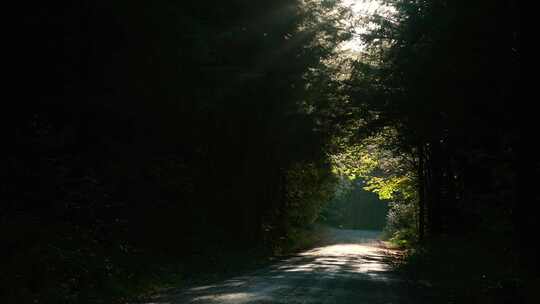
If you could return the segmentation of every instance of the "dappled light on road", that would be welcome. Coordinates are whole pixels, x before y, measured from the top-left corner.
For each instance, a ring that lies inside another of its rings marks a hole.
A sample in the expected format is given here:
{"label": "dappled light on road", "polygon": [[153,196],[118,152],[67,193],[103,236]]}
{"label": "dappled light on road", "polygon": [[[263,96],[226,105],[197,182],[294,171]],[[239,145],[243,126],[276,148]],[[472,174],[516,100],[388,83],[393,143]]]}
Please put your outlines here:
{"label": "dappled light on road", "polygon": [[301,303],[310,304],[351,303],[411,303],[400,292],[401,282],[391,271],[387,261],[389,250],[382,248],[377,240],[379,233],[371,231],[339,230],[330,230],[325,245],[306,251],[275,264],[251,273],[213,284],[195,286],[157,297],[152,302],[161,304],[168,303],[248,304],[290,304]]}
{"label": "dappled light on road", "polygon": [[298,258],[294,258],[288,261],[292,262],[279,267],[278,269],[285,272],[320,272],[320,275],[326,276],[347,275],[353,273],[363,273],[368,275],[374,272],[387,270],[387,265],[383,264],[381,254],[383,253],[381,249],[374,246],[375,244],[368,245],[352,244],[337,244],[335,245],[320,247],[300,254]]}
{"label": "dappled light on road", "polygon": [[228,293],[217,295],[207,295],[199,297],[198,296],[195,300],[199,302],[202,301],[208,300],[214,302],[227,302],[231,301],[238,302],[245,302],[250,300],[254,300],[256,296],[256,294],[252,293],[247,293],[241,292],[239,293]]}

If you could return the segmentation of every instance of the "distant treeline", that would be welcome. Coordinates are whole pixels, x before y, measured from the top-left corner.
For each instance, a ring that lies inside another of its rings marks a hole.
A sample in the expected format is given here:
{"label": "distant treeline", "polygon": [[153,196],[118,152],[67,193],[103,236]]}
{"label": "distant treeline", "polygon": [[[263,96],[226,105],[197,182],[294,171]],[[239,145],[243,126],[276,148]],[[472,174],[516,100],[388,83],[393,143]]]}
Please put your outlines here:
{"label": "distant treeline", "polygon": [[350,189],[346,190],[340,195],[336,195],[325,208],[321,216],[321,221],[335,227],[348,229],[384,230],[386,223],[386,219],[388,211],[388,203],[380,200],[376,194],[363,189],[364,183],[361,179],[357,179],[351,181]]}

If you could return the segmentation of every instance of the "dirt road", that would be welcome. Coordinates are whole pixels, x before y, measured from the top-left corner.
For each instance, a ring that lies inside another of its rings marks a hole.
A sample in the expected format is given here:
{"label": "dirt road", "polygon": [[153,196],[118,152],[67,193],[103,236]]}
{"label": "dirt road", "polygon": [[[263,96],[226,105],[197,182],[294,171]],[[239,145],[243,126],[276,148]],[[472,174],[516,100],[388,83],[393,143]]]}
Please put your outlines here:
{"label": "dirt road", "polygon": [[389,270],[388,259],[388,249],[382,248],[378,239],[379,233],[374,231],[344,230],[331,229],[326,232],[324,245],[299,254],[271,266],[215,284],[192,287],[159,297],[147,303],[158,304],[208,303],[208,304],[360,304],[379,304],[414,303],[407,296],[399,278]]}

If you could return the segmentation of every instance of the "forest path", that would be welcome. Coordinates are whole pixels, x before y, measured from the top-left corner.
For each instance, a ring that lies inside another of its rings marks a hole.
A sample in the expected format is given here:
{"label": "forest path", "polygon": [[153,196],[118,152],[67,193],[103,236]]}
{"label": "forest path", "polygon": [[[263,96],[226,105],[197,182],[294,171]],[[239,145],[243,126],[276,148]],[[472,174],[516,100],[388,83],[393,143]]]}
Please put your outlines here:
{"label": "forest path", "polygon": [[384,247],[378,239],[380,232],[373,231],[328,229],[325,234],[323,244],[318,247],[298,254],[277,263],[247,274],[235,277],[215,284],[199,286],[184,289],[154,298],[148,303],[157,304],[170,304],[197,303],[220,304],[352,304],[364,303],[379,304],[414,303],[404,295],[403,283],[397,275],[391,271],[389,263],[392,259],[393,251]]}

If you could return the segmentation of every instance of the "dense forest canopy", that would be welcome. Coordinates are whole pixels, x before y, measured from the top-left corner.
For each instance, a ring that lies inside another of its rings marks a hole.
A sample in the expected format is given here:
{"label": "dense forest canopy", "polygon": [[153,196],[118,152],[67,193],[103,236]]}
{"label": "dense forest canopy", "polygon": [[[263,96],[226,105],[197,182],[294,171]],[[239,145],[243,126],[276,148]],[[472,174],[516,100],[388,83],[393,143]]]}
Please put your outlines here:
{"label": "dense forest canopy", "polygon": [[3,128],[10,144],[3,150],[2,169],[1,238],[7,249],[2,252],[7,271],[2,283],[14,287],[9,296],[22,302],[41,297],[59,303],[89,299],[96,290],[109,288],[107,278],[134,276],[128,269],[144,256],[165,254],[178,260],[220,247],[260,248],[278,253],[329,209],[344,184],[376,193],[380,199],[390,201],[387,231],[396,241],[417,242],[441,235],[485,231],[523,239],[521,254],[535,256],[526,241],[534,226],[535,217],[525,207],[526,171],[539,172],[538,159],[527,158],[518,117],[524,102],[518,97],[520,78],[520,21],[517,1],[388,0],[377,4],[382,10],[361,14],[347,7],[352,1],[325,0],[229,1],[117,1],[59,1],[21,9],[12,44],[13,57],[20,59],[9,71],[17,98],[2,114]]}
{"label": "dense forest canopy", "polygon": [[[349,12],[332,1],[252,1],[236,0],[225,3],[214,1],[97,1],[63,1],[24,8],[15,36],[16,58],[22,58],[12,72],[18,101],[1,115],[11,144],[2,159],[4,180],[2,204],[2,239],[7,246],[5,254],[10,275],[9,285],[25,287],[13,290],[12,297],[29,302],[36,294],[47,295],[57,302],[76,297],[80,302],[112,276],[129,276],[133,265],[121,265],[142,255],[176,255],[177,259],[220,246],[280,248],[300,228],[314,221],[325,202],[329,200],[335,180],[328,157],[331,139],[338,130],[339,104],[343,98],[336,94],[337,83],[325,61],[331,58],[338,44],[349,37],[347,30],[337,26]],[[58,282],[68,282],[62,289],[58,292]]]}
{"label": "dense forest canopy", "polygon": [[[87,187],[108,187],[111,202],[102,204],[125,208],[118,216],[141,212],[138,208],[161,205],[195,213],[178,222],[223,220],[229,223],[252,225],[243,221],[261,221],[263,216],[269,216],[265,207],[247,212],[247,218],[237,221],[223,214],[242,218],[242,210],[276,203],[279,190],[290,169],[324,171],[324,147],[331,133],[329,121],[332,117],[330,100],[332,81],[322,60],[330,56],[333,49],[346,35],[332,27],[332,22],[344,13],[330,4],[322,6],[314,2],[275,1],[253,4],[247,1],[232,1],[225,6],[212,2],[172,2],[155,4],[116,1],[108,4],[70,3],[41,9],[25,22],[26,37],[20,50],[28,52],[22,70],[36,71],[30,75],[20,75],[23,84],[34,89],[21,91],[25,98],[8,117],[18,142],[16,155],[29,154],[27,166],[37,187],[25,192],[33,198],[22,203],[54,212],[50,205],[60,195],[65,196],[76,189],[57,189],[71,179],[89,181]],[[216,208],[197,208],[196,200],[212,204]],[[39,176],[47,176],[49,186],[45,186]],[[8,205],[16,209],[22,206],[14,202]],[[45,188],[52,193],[40,193],[38,188]],[[254,204],[253,199],[268,201]],[[258,213],[258,219],[253,219],[252,212]]]}

